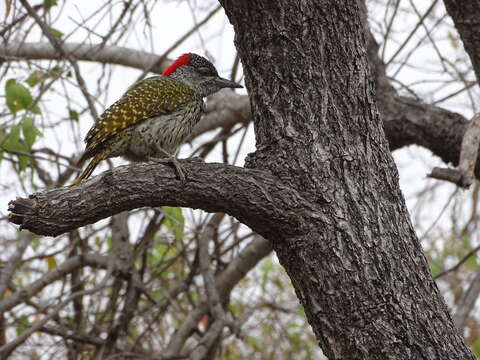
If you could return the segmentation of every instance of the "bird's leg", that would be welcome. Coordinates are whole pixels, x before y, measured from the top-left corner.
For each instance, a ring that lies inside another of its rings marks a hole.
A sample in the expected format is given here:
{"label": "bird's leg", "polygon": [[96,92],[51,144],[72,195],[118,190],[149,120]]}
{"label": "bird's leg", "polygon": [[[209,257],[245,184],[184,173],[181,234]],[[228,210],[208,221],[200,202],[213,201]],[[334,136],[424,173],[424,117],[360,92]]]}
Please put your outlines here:
{"label": "bird's leg", "polygon": [[157,144],[156,143],[157,150],[165,155],[165,158],[163,158],[149,157],[149,160],[160,163],[168,163],[173,164],[173,165],[178,176],[183,183],[186,179],[183,168],[176,157],[176,156],[171,154],[162,148]]}
{"label": "bird's leg", "polygon": [[192,156],[187,157],[186,159],[191,161],[200,162],[204,162],[204,159],[198,156],[190,155]]}

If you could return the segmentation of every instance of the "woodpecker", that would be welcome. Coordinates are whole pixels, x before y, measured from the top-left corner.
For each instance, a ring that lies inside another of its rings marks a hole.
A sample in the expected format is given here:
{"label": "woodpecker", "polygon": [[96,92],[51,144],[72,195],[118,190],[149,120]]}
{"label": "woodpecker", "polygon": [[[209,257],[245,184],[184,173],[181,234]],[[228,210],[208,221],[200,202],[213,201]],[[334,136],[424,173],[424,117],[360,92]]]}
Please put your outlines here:
{"label": "woodpecker", "polygon": [[122,97],[104,112],[89,131],[85,139],[86,148],[79,162],[93,158],[86,168],[81,174],[71,185],[77,184],[90,176],[100,161],[113,157],[122,156],[131,161],[148,161],[154,159],[165,162],[172,162],[182,179],[183,174],[174,156],[178,148],[190,135],[194,126],[199,121],[204,110],[203,98],[216,92],[223,88],[242,88],[238,83],[220,77],[213,64],[203,57],[192,53],[180,55],[160,76],[151,77],[138,82],[129,88]]}

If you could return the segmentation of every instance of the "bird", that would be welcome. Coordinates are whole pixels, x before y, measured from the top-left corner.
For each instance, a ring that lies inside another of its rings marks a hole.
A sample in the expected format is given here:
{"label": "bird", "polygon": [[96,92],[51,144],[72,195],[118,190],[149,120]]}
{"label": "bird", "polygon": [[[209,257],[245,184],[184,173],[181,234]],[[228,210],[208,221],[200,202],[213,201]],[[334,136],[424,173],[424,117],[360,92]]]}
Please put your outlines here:
{"label": "bird", "polygon": [[93,158],[83,172],[72,182],[71,187],[88,178],[101,161],[109,158],[121,156],[131,161],[156,161],[173,163],[180,178],[185,181],[182,169],[175,156],[178,147],[187,140],[204,112],[204,98],[224,88],[240,88],[244,87],[233,81],[220,77],[215,67],[209,60],[195,53],[185,53],[172,62],[160,76],[153,76],[140,81],[129,87],[122,97],[105,110],[88,132],[85,138],[86,147],[78,163]]}

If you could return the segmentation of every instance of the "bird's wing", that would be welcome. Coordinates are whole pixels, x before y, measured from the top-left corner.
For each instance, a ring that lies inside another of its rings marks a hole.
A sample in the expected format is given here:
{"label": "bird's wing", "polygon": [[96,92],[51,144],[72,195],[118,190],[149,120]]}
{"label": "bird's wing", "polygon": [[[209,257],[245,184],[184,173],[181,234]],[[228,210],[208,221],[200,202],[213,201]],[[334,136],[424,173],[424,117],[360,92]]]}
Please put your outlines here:
{"label": "bird's wing", "polygon": [[179,81],[167,77],[159,76],[149,78],[145,79],[131,86],[119,100],[112,105],[103,113],[95,124],[88,133],[85,139],[87,146],[81,160],[84,160],[92,156],[97,152],[98,148],[103,146],[109,139],[119,133],[121,130],[155,116],[170,113],[174,111],[182,105],[195,97],[194,92],[186,85]]}

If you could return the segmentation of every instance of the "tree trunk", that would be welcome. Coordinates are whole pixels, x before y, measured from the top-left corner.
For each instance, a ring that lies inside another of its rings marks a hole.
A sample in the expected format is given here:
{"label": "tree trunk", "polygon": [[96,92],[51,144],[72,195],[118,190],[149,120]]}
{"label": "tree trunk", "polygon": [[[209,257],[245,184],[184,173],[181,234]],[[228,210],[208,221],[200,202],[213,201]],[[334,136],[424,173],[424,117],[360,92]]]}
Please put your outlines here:
{"label": "tree trunk", "polygon": [[480,20],[479,16],[480,12],[480,1],[462,0],[444,0],[445,7],[455,24],[455,26],[461,37],[463,45],[471,60],[477,79],[478,81],[480,78]]}
{"label": "tree trunk", "polygon": [[270,172],[310,202],[307,207],[296,209],[302,232],[294,235],[279,236],[273,229],[262,234],[271,240],[282,265],[286,268],[312,327],[325,354],[332,359],[475,359],[458,333],[430,272],[412,225],[398,183],[398,175],[383,132],[376,105],[373,80],[367,65],[365,37],[357,2],[342,0],[306,0],[295,2],[286,0],[244,1],[220,0],[235,29],[237,49],[242,60],[254,118],[257,150],[247,161],[247,167]]}

